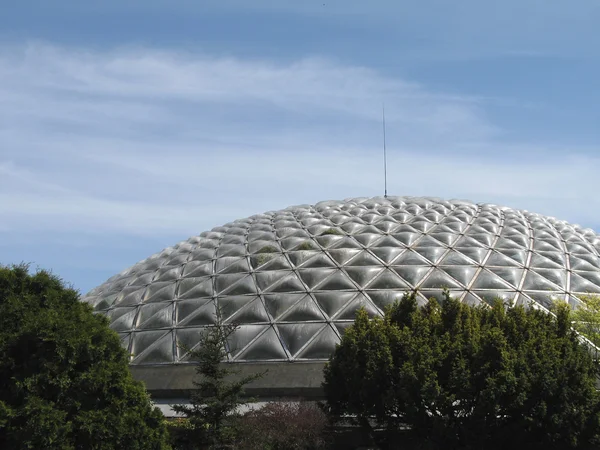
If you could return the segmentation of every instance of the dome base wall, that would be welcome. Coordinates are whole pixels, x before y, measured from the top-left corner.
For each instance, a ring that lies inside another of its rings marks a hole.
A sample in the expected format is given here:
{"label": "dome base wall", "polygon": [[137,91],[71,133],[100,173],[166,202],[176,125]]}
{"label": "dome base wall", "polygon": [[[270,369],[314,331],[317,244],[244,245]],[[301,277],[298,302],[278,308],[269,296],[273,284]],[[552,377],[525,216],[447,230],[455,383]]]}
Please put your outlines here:
{"label": "dome base wall", "polygon": [[[324,398],[322,385],[325,362],[275,362],[271,363],[233,363],[234,368],[240,372],[231,378],[235,379],[266,371],[264,376],[247,385],[245,391],[247,396],[262,399],[287,398],[292,399],[320,399]],[[133,366],[130,369],[134,378],[144,383],[151,396],[156,399],[167,398],[188,398],[194,388],[193,381],[196,375],[195,370],[197,366],[192,364],[179,365]]]}

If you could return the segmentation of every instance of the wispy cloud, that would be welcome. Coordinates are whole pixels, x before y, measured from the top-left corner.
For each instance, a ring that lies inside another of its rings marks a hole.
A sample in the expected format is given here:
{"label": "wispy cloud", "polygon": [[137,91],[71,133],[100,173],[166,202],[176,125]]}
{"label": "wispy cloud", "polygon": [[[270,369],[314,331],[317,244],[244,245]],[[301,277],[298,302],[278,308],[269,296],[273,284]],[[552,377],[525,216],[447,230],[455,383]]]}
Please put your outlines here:
{"label": "wispy cloud", "polygon": [[486,117],[486,100],[434,91],[413,81],[388,77],[369,68],[349,66],[322,59],[304,59],[289,63],[216,57],[208,54],[174,52],[145,48],[128,48],[111,51],[92,51],[35,44],[24,47],[4,47],[0,53],[0,210],[5,237],[13,230],[34,235],[39,229],[151,236],[180,234],[182,238],[236,218],[297,203],[381,193],[381,103],[385,100],[388,135],[390,192],[395,194],[432,195],[505,203],[592,224],[600,224],[600,203],[593,194],[594,167],[598,162],[569,149],[573,157],[560,159],[565,150],[542,145],[507,143],[504,132]]}

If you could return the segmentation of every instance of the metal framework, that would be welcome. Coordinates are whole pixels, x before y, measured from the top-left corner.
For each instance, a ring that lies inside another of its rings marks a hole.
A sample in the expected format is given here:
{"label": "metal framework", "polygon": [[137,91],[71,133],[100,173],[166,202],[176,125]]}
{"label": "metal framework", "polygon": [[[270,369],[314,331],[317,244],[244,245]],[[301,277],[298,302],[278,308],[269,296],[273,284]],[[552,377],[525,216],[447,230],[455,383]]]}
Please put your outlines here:
{"label": "metal framework", "polygon": [[313,206],[302,205],[238,220],[191,238],[143,260],[94,289],[82,299],[107,316],[132,356],[132,366],[189,363],[180,343],[192,348],[199,342],[199,331],[214,324],[217,308],[225,321],[240,324],[229,344],[229,360],[244,362],[283,361],[317,361],[327,359],[360,306],[373,315],[380,315],[386,306],[417,287],[421,303],[432,297],[440,298],[444,288],[471,305],[498,299],[545,308],[557,298],[576,306],[582,293],[600,293],[600,237],[593,231],[546,216],[489,204],[476,204],[466,201],[408,197],[374,197],[321,202]]}

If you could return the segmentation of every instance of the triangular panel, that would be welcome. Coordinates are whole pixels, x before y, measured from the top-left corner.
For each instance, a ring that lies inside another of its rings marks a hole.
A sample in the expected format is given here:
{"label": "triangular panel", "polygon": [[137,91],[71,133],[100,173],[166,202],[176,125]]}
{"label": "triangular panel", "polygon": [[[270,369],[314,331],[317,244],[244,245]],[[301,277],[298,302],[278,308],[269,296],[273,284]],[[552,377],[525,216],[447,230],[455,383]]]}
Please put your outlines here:
{"label": "triangular panel", "polygon": [[336,345],[341,341],[330,325],[327,325],[325,329],[319,333],[317,337],[308,344],[297,356],[298,359],[317,360],[321,360],[328,359],[335,349]]}
{"label": "triangular panel", "polygon": [[445,248],[439,247],[426,247],[420,248],[420,247],[413,250],[418,253],[422,256],[429,262],[433,264],[437,264],[442,257],[447,251]]}
{"label": "triangular panel", "polygon": [[315,337],[327,324],[323,323],[290,323],[288,324],[278,324],[277,328],[282,339],[289,352],[292,356],[296,355],[309,340]]}
{"label": "triangular panel", "polygon": [[367,288],[371,289],[402,290],[410,288],[406,282],[399,276],[397,272],[387,269],[385,269],[382,273],[375,278],[372,282],[368,284]]}
{"label": "triangular panel", "polygon": [[410,232],[406,231],[408,232],[396,232],[393,236],[395,239],[407,246],[411,246],[416,240],[422,236],[422,234],[418,232],[414,231]]}
{"label": "triangular panel", "polygon": [[439,241],[445,245],[449,246],[453,244],[457,239],[458,237],[456,234],[448,232],[440,232],[436,231],[439,229],[435,229],[437,230],[429,235]]}
{"label": "triangular panel", "polygon": [[258,270],[262,272],[268,271],[291,270],[292,268],[290,264],[284,255],[275,254],[271,255],[266,254],[264,255],[268,255],[263,264],[257,267]]}
{"label": "triangular panel", "polygon": [[527,274],[524,283],[522,287],[523,290],[550,290],[550,291],[562,289],[542,276],[536,273],[531,269]]}
{"label": "triangular panel", "polygon": [[463,254],[455,250],[450,250],[443,258],[440,262],[441,265],[449,266],[458,265],[472,265],[476,263],[474,261]]}
{"label": "triangular panel", "polygon": [[352,301],[335,316],[335,320],[354,320],[356,313],[359,309],[364,308],[371,317],[380,316],[381,312],[377,308],[369,299],[362,294],[358,294]]}
{"label": "triangular panel", "polygon": [[317,304],[308,294],[306,297],[296,304],[276,320],[280,322],[297,322],[314,321],[314,320],[321,321],[326,319]]}
{"label": "triangular panel", "polygon": [[267,310],[272,317],[276,320],[294,305],[306,297],[308,294],[300,293],[282,293],[278,294],[264,294],[265,303]]}
{"label": "triangular panel", "polygon": [[150,284],[147,289],[143,297],[145,303],[154,302],[169,301],[174,300],[177,284],[177,282],[170,281],[172,282],[158,282]]}
{"label": "triangular panel", "polygon": [[[368,296],[372,302],[380,311],[384,312],[386,308],[396,302],[401,300],[405,293],[410,291],[410,288],[405,290],[394,291],[388,290],[366,291]],[[372,315],[376,314],[373,311]]]}
{"label": "triangular panel", "polygon": [[110,328],[116,331],[128,331],[132,329],[134,320],[138,312],[139,307],[120,307],[110,310],[107,314],[108,319],[109,317],[110,323]]}
{"label": "triangular panel", "polygon": [[151,329],[164,328],[173,326],[173,302],[164,302],[162,303],[151,303],[140,306],[136,321],[138,329]]}
{"label": "triangular panel", "polygon": [[374,242],[381,238],[382,234],[366,233],[364,234],[359,234],[354,236],[355,239],[361,244],[366,247],[367,247],[371,246]]}
{"label": "triangular panel", "polygon": [[143,295],[146,289],[145,287],[135,286],[129,286],[124,288],[122,292],[118,294],[114,305],[119,307],[126,306],[132,306],[137,305],[142,303]]}
{"label": "triangular panel", "polygon": [[517,288],[522,280],[524,269],[511,267],[490,267],[489,270],[493,273],[497,275],[510,284],[512,287]]}
{"label": "triangular panel", "polygon": [[431,262],[413,250],[409,250],[405,252],[393,262],[393,266],[414,265],[429,265]]}
{"label": "triangular panel", "polygon": [[300,267],[305,268],[335,268],[337,267],[333,260],[329,257],[323,252],[319,252],[313,257],[309,259],[302,263]]}
{"label": "triangular panel", "polygon": [[468,286],[477,272],[478,268],[473,266],[465,266],[455,265],[453,266],[440,266],[439,268],[445,272],[456,281],[464,286]]}
{"label": "triangular panel", "polygon": [[345,331],[354,323],[351,321],[341,321],[339,322],[334,322],[334,324],[339,335],[343,337],[345,333]]}
{"label": "triangular panel", "polygon": [[277,282],[266,288],[263,292],[301,292],[306,291],[306,287],[304,286],[302,282],[295,273],[292,273],[287,275]]}
{"label": "triangular panel", "polygon": [[299,269],[298,272],[303,282],[307,285],[309,289],[313,289],[322,282],[328,277],[339,270],[337,269],[314,268],[316,269]]}
{"label": "triangular panel", "polygon": [[227,339],[227,343],[228,351],[233,359],[234,358],[247,347],[248,347],[250,343],[260,335],[269,329],[273,328],[269,325],[260,324],[262,325],[240,325]]}
{"label": "triangular panel", "polygon": [[422,266],[392,266],[391,269],[393,269],[401,278],[407,282],[413,287],[417,285],[431,269],[430,267]]}
{"label": "triangular panel", "polygon": [[572,270],[591,271],[596,271],[600,269],[600,268],[595,265],[591,263],[587,260],[582,258],[578,255],[570,255],[569,258],[570,263],[570,267]]}
{"label": "triangular panel", "polygon": [[[132,339],[131,346],[132,362],[139,357],[143,355],[146,351],[150,349],[157,343],[163,339],[167,339],[171,338],[171,346],[170,350],[171,356],[173,351],[172,333],[168,330],[150,330],[148,331],[141,331],[132,333],[131,338]],[[162,361],[166,363],[171,361]]]}
{"label": "triangular panel", "polygon": [[488,259],[486,263],[487,266],[510,267],[514,267],[518,265],[517,261],[497,251],[493,251]]}
{"label": "triangular panel", "polygon": [[577,271],[576,274],[582,277],[597,286],[600,287],[600,273],[597,271]]}
{"label": "triangular panel", "polygon": [[[548,252],[544,251],[544,252],[541,251],[536,253],[552,261],[562,268],[566,268],[567,258],[566,260],[566,255],[562,252]],[[535,252],[534,255],[536,254]]]}
{"label": "triangular panel", "polygon": [[[224,321],[227,323],[232,323],[240,325],[243,324],[262,323],[271,321],[259,297],[247,296],[246,303],[242,305],[241,302],[244,296],[239,297],[235,297],[235,302],[239,304],[239,308],[227,317]],[[230,299],[226,297],[219,299],[218,303],[220,308]],[[222,309],[221,312],[224,316]]]}
{"label": "triangular panel", "polygon": [[443,289],[445,288],[450,289],[455,289],[461,287],[456,281],[445,272],[439,269],[434,269],[431,274],[427,276],[427,277],[419,286],[420,289],[426,289],[430,288]]}
{"label": "triangular panel", "polygon": [[375,254],[375,256],[382,260],[386,264],[390,264],[404,252],[407,251],[403,248],[397,248],[386,247],[382,248],[373,248],[369,249]]}
{"label": "triangular panel", "polygon": [[473,284],[471,289],[496,290],[506,290],[511,288],[509,284],[497,275],[486,270],[482,270],[479,274]]}
{"label": "triangular panel", "polygon": [[315,250],[313,251],[292,251],[287,254],[291,262],[294,267],[298,267],[305,263],[308,259],[309,260],[323,252]]}
{"label": "triangular panel", "polygon": [[221,257],[216,260],[215,264],[215,268],[217,273],[245,273],[249,272],[250,268],[246,257]]}
{"label": "triangular panel", "polygon": [[547,269],[537,268],[533,270],[542,276],[562,289],[566,289],[567,273],[566,269]]}
{"label": "triangular panel", "polygon": [[[254,294],[258,293],[256,285],[252,276],[248,275],[243,278],[232,285],[220,292],[220,295],[235,295]],[[219,282],[219,278],[230,275],[222,275],[217,277],[217,286],[223,286],[223,284]]]}
{"label": "triangular panel", "polygon": [[345,270],[352,280],[357,283],[361,287],[365,286],[384,270],[384,267],[378,266],[366,267],[346,267]]}
{"label": "triangular panel", "polygon": [[475,247],[485,247],[486,245],[472,238],[467,236],[464,236],[458,240],[455,245],[457,247],[466,247],[470,248]]}
{"label": "triangular panel", "polygon": [[387,248],[385,247],[394,248],[404,248],[405,246],[404,244],[390,236],[385,236],[372,245],[372,247],[377,248]]}
{"label": "triangular panel", "polygon": [[169,331],[166,335],[163,330],[160,333],[164,335],[155,338],[158,334],[152,336],[155,340],[145,347],[145,343],[150,337],[140,336],[145,333],[155,333],[153,332],[143,332],[133,333],[134,339],[132,348],[133,354],[133,359],[130,365],[145,364],[155,364],[172,363],[174,359],[173,349],[174,344],[173,339],[173,333]]}
{"label": "triangular panel", "polygon": [[443,248],[447,247],[443,243],[428,235],[424,235],[418,242],[414,247],[415,248],[429,247],[436,248]]}
{"label": "triangular panel", "polygon": [[207,301],[201,300],[187,300],[176,302],[176,318],[178,326],[202,326],[211,325],[216,322],[216,309],[215,302],[211,300]]}
{"label": "triangular panel", "polygon": [[186,299],[195,298],[210,297],[214,294],[213,287],[213,282],[211,278],[207,277],[203,277],[201,278],[185,278],[180,280],[178,290],[178,299]]}
{"label": "triangular panel", "polygon": [[345,264],[347,266],[381,266],[381,261],[377,259],[377,258],[367,251],[363,251],[357,255]]}
{"label": "triangular panel", "polygon": [[346,291],[341,291],[339,292],[316,292],[314,295],[318,304],[328,317],[333,317],[336,313],[347,305],[349,301],[353,299],[356,295],[356,292]]}
{"label": "triangular panel", "polygon": [[348,237],[342,237],[342,238],[336,241],[334,246],[330,247],[332,249],[362,249],[362,247],[355,239]]}
{"label": "triangular panel", "polygon": [[339,290],[356,289],[356,286],[344,271],[338,270],[322,282],[317,285],[314,289],[322,291],[325,290],[333,290],[337,291]]}
{"label": "triangular panel", "polygon": [[[343,239],[343,236],[335,235],[324,235],[322,236],[318,236],[317,235],[316,240],[319,245],[324,248],[329,248],[336,247],[336,245],[339,241]],[[312,247],[317,248],[317,245]]]}
{"label": "triangular panel", "polygon": [[495,236],[491,234],[487,233],[483,234],[484,233],[470,233],[469,232],[468,237],[475,240],[476,241],[480,244],[487,247],[491,246],[494,240]]}
{"label": "triangular panel", "polygon": [[273,327],[269,327],[269,329],[261,335],[244,350],[237,355],[236,354],[235,360],[240,361],[250,361],[281,360],[285,360],[289,358],[285,351],[278,336]]}
{"label": "triangular panel", "polygon": [[337,249],[329,250],[329,254],[338,264],[343,265],[350,260],[357,256],[362,250],[347,248],[349,249]]}
{"label": "triangular panel", "polygon": [[[456,248],[456,250],[477,263],[481,264],[487,255],[488,250],[484,248]],[[447,264],[444,260],[442,264]]]}
{"label": "triangular panel", "polygon": [[545,240],[536,239],[533,246],[534,250],[539,251],[563,251],[561,244],[557,239]]}

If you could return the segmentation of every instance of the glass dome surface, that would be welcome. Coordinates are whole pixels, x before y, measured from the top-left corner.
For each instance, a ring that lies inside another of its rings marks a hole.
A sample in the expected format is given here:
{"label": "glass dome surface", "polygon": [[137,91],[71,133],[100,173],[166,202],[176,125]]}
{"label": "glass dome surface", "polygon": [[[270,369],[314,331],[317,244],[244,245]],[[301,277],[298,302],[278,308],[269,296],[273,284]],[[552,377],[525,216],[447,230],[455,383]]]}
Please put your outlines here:
{"label": "glass dome surface", "polygon": [[180,343],[191,349],[198,344],[201,331],[215,323],[217,309],[225,322],[240,325],[228,344],[229,360],[241,362],[284,361],[315,361],[327,359],[359,308],[363,307],[372,315],[381,315],[384,309],[408,291],[418,289],[420,303],[431,297],[440,297],[444,288],[466,303],[475,304],[499,298],[515,303],[545,308],[558,299],[576,306],[582,294],[600,292],[600,237],[593,231],[550,217],[489,204],[476,204],[466,201],[416,197],[353,198],[296,206],[235,221],[191,238],[135,264],[88,293],[82,300],[91,304],[98,313],[106,315],[131,355],[131,365],[184,364],[190,362]]}

